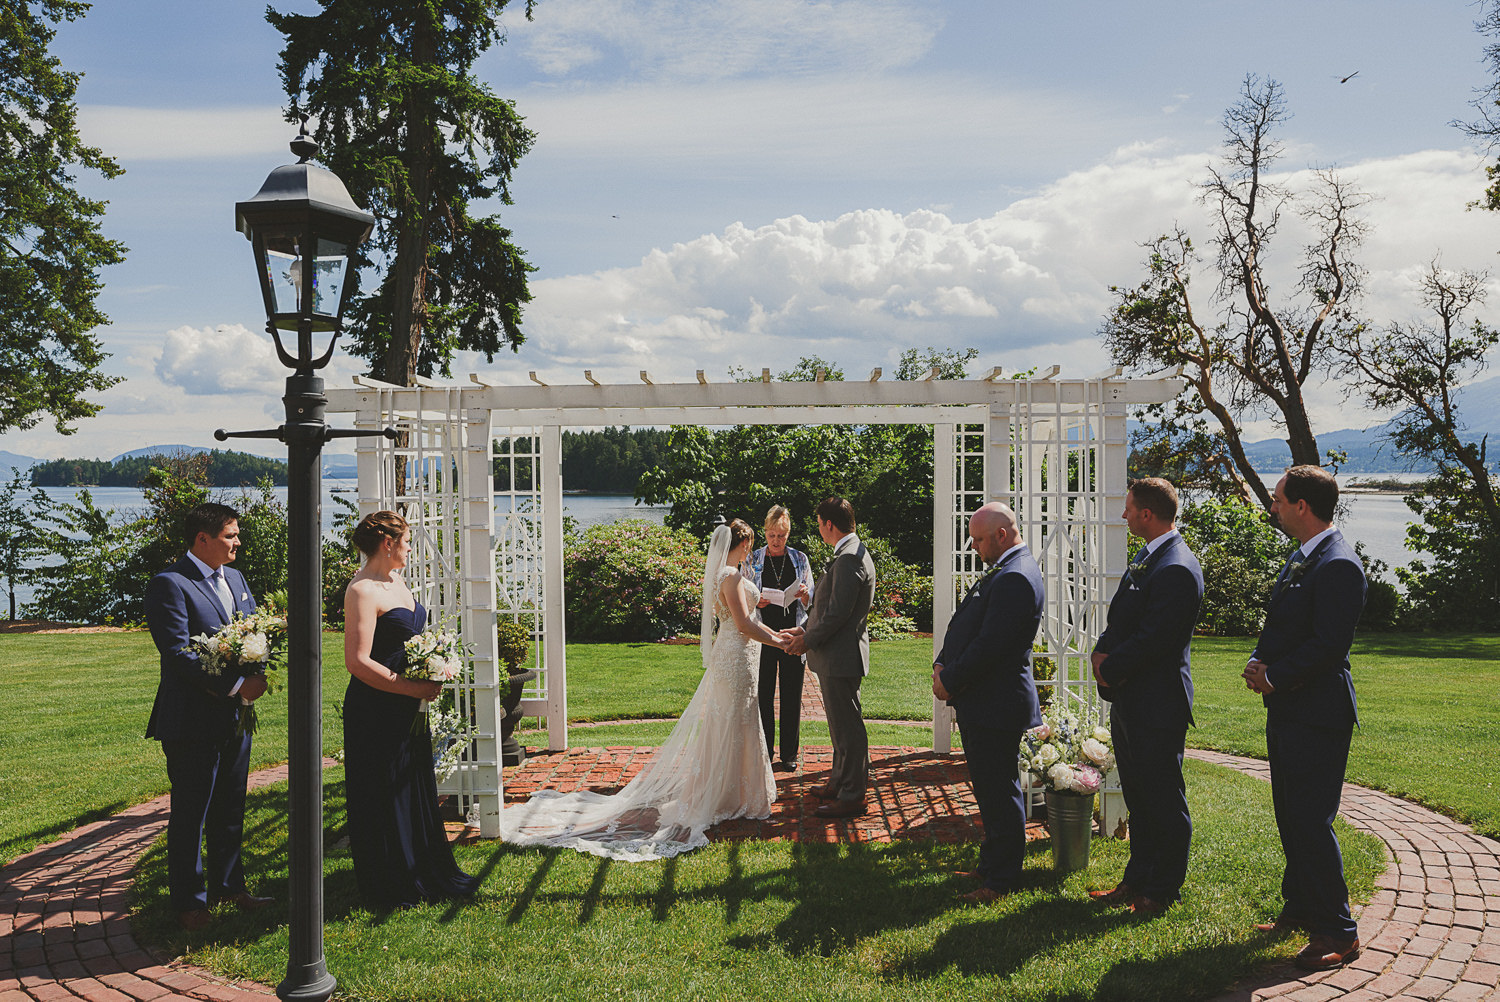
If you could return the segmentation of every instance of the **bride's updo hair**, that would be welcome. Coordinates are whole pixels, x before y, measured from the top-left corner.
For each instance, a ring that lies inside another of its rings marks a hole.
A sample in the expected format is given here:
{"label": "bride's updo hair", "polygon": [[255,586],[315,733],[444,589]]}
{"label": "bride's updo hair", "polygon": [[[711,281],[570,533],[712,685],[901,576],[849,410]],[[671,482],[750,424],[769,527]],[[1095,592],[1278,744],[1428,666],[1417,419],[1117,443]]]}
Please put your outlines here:
{"label": "bride's updo hair", "polygon": [[729,552],[732,551],[747,541],[753,541],[755,533],[751,526],[742,519],[736,518],[727,524],[730,534]]}
{"label": "bride's updo hair", "polygon": [[385,539],[399,541],[409,529],[407,521],[400,515],[391,511],[378,511],[367,516],[361,520],[351,534],[351,540],[366,557],[371,557],[379,550]]}

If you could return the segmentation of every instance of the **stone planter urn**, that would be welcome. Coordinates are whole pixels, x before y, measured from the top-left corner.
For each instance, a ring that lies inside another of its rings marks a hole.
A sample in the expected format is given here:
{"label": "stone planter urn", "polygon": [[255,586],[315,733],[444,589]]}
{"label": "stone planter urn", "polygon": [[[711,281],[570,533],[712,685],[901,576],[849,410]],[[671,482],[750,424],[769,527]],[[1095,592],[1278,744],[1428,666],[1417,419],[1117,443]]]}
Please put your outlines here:
{"label": "stone planter urn", "polygon": [[534,670],[511,671],[503,685],[505,686],[501,699],[503,715],[500,722],[502,766],[521,765],[525,760],[527,752],[513,733],[522,716],[519,706],[525,684],[538,676],[538,671]]}

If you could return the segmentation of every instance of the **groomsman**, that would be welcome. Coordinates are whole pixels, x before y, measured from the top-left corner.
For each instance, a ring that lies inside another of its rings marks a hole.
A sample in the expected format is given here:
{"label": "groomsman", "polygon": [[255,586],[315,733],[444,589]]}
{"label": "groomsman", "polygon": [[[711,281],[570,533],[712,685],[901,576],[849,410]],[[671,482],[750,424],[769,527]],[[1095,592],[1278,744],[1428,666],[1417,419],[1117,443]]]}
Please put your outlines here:
{"label": "groomsman", "polygon": [[247,911],[269,905],[272,899],[252,896],[246,889],[240,856],[251,737],[237,732],[243,700],[254,701],[266,691],[264,675],[225,677],[208,675],[201,669],[197,654],[186,651],[191,636],[215,633],[237,613],[251,614],[256,608],[243,574],[229,567],[240,545],[238,514],[226,505],[210,503],[193,508],[184,520],[189,552],[149,582],[145,601],[147,622],[160,655],[160,680],[145,737],[161,740],[171,787],[167,842],[169,894],[181,927],[198,932],[210,923],[209,905],[226,900]]}
{"label": "groomsman", "polygon": [[869,670],[867,618],[872,604],[876,579],[873,559],[855,534],[856,523],[852,505],[845,499],[831,496],[819,504],[816,511],[820,536],[834,551],[822,577],[816,582],[806,625],[789,629],[794,638],[786,651],[793,655],[807,654],[808,668],[817,676],[834,751],[829,783],[811,791],[818,798],[829,802],[814,809],[817,817],[844,818],[864,815],[869,764],[867,735],[860,700],[860,683]]}
{"label": "groomsman", "polygon": [[1111,702],[1110,729],[1129,819],[1130,857],[1118,887],[1089,893],[1102,904],[1127,906],[1135,915],[1155,915],[1177,901],[1186,876],[1192,828],[1182,771],[1186,729],[1192,722],[1193,686],[1190,671],[1190,645],[1204,592],[1200,564],[1174,526],[1180,502],[1175,487],[1162,477],[1135,480],[1128,490],[1123,516],[1132,533],[1146,542],[1133,558],[1109,607],[1107,624],[1091,658],[1100,697]]}
{"label": "groomsman", "polygon": [[1285,933],[1299,928],[1309,934],[1309,942],[1295,960],[1306,971],[1338,968],[1360,956],[1360,945],[1348,901],[1341,854],[1331,826],[1339,805],[1357,708],[1348,655],[1365,600],[1366,581],[1359,556],[1332,522],[1339,491],[1334,477],[1318,466],[1300,466],[1289,469],[1275,488],[1271,512],[1283,530],[1300,542],[1275,584],[1261,636],[1243,674],[1248,688],[1262,695],[1267,711],[1266,734],[1275,814],[1286,862],[1282,884],[1283,905],[1276,921],[1258,926],[1263,931]]}
{"label": "groomsman", "polygon": [[982,886],[961,896],[972,903],[991,904],[1016,888],[1020,882],[1025,846],[1025,805],[1020,781],[1017,750],[1024,732],[1042,722],[1031,667],[1031,650],[1040,625],[1044,603],[1044,584],[1039,568],[1020,536],[1013,510],[1000,502],[989,502],[972,514],[968,528],[972,547],[990,568],[966,595],[951,618],[933,672],[933,694],[954,707],[984,832],[977,869],[960,875],[980,878]]}

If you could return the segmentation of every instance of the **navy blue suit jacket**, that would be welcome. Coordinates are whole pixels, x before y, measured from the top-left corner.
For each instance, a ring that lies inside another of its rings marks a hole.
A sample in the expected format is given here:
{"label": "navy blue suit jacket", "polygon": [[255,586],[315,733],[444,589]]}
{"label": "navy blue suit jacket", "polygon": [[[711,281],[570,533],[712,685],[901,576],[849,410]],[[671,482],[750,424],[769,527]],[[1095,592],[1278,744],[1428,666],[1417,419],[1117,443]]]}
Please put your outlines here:
{"label": "navy blue suit jacket", "polygon": [[1353,548],[1335,528],[1298,567],[1284,567],[1268,606],[1266,620],[1252,658],[1267,664],[1267,679],[1275,690],[1263,697],[1266,707],[1281,720],[1320,724],[1352,724],[1357,721],[1357,708],[1348,655],[1365,602],[1366,582],[1361,561]]}
{"label": "navy blue suit jacket", "polygon": [[1031,670],[1032,647],[1041,622],[1045,592],[1041,572],[1027,547],[1018,544],[1002,554],[993,571],[970,590],[951,618],[937,662],[943,666],[939,675],[961,726],[970,725],[1024,729],[1041,724],[1038,700]]}
{"label": "navy blue suit jacket", "polygon": [[[217,742],[231,737],[239,721],[240,703],[238,697],[228,695],[240,676],[216,677],[202,671],[197,653],[184,652],[190,637],[205,633],[212,634],[229,621],[213,587],[196,564],[185,555],[169,568],[153,577],[148,586],[145,601],[147,622],[160,655],[160,679],[145,737],[163,740],[200,740]],[[232,594],[235,612],[249,614],[257,607],[242,573],[226,565],[223,574]]]}
{"label": "navy blue suit jacket", "polygon": [[1190,670],[1190,647],[1203,596],[1203,579],[1199,562],[1182,537],[1174,534],[1154,550],[1143,570],[1125,574],[1109,607],[1107,625],[1094,650],[1108,654],[1099,671],[1107,685],[1098,689],[1102,698],[1112,701],[1117,711],[1148,713],[1163,724],[1185,726],[1192,723],[1193,685]]}

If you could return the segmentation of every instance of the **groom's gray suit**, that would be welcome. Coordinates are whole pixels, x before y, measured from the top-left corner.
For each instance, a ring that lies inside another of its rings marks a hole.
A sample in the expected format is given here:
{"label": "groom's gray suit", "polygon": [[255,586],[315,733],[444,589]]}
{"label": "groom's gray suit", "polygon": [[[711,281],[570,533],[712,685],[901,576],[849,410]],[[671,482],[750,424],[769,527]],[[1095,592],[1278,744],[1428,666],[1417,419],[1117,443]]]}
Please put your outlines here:
{"label": "groom's gray suit", "polygon": [[804,633],[808,667],[818,678],[833,747],[833,763],[828,787],[840,801],[863,801],[868,773],[868,743],[860,700],[860,683],[869,670],[867,618],[873,600],[875,581],[874,562],[865,547],[852,532],[839,541],[822,577],[817,581]]}

